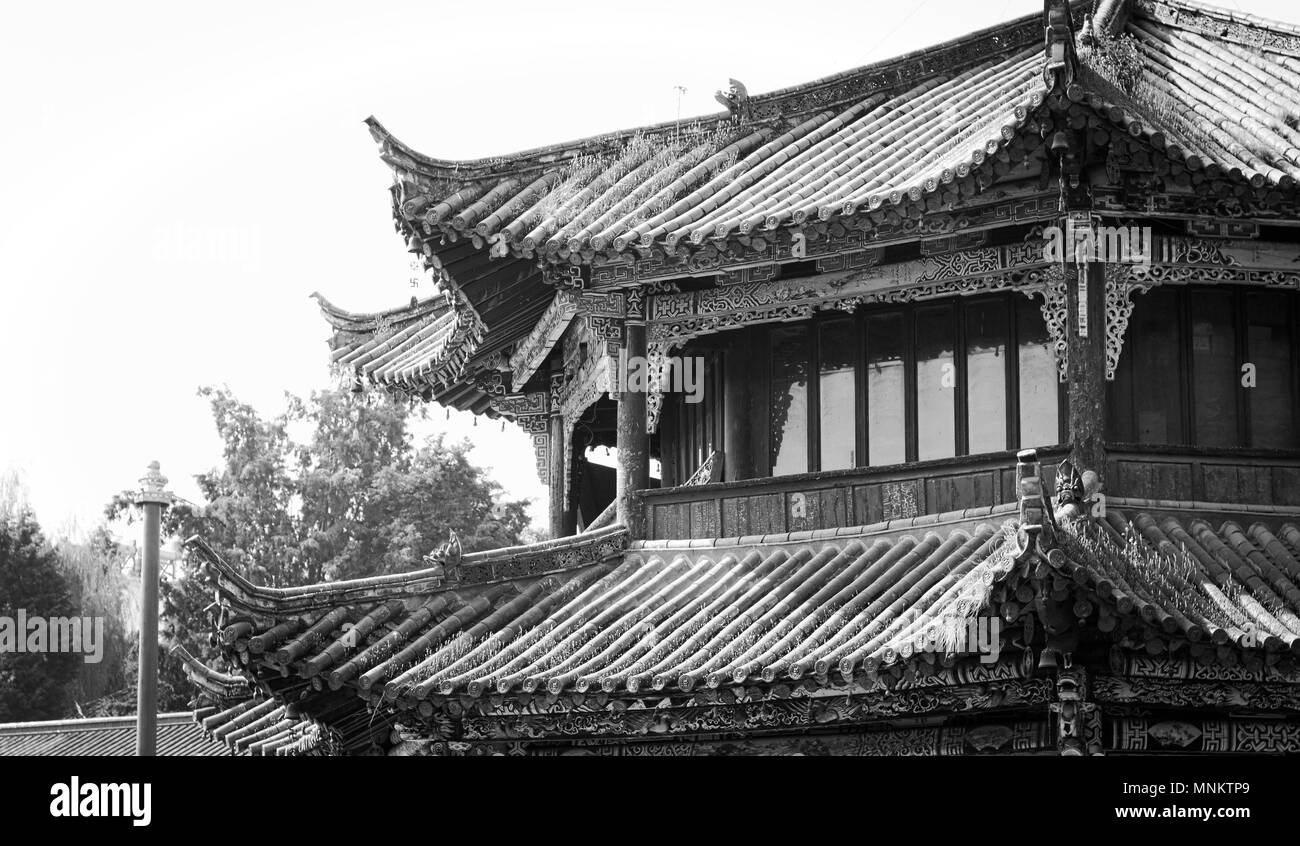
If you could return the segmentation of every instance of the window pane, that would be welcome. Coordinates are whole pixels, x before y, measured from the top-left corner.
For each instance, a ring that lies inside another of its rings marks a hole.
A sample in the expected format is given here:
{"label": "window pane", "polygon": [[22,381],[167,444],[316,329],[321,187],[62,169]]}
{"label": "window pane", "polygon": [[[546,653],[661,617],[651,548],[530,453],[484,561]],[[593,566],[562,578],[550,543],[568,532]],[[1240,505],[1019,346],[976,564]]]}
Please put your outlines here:
{"label": "window pane", "polygon": [[870,314],[866,321],[867,351],[866,385],[868,406],[868,446],[869,464],[875,466],[901,463],[906,460],[906,440],[904,350],[905,343],[903,314],[899,313]]}
{"label": "window pane", "polygon": [[952,457],[955,453],[954,396],[955,379],[953,315],[951,306],[917,308],[915,325],[916,349],[918,455],[919,460]]}
{"label": "window pane", "polygon": [[1239,385],[1234,324],[1233,296],[1228,291],[1189,291],[1191,318],[1192,364],[1195,429],[1198,444],[1213,446],[1232,446],[1238,444],[1237,390]]}
{"label": "window pane", "polygon": [[1133,411],[1132,407],[1133,385],[1132,363],[1133,359],[1133,348],[1132,331],[1131,326],[1126,334],[1114,380],[1107,385],[1108,401],[1106,435],[1107,440],[1116,443],[1133,443],[1136,439],[1133,429]]}
{"label": "window pane", "polygon": [[1006,384],[1007,339],[1009,332],[1006,300],[971,303],[966,309],[967,417],[969,452],[974,454],[1007,449]]}
{"label": "window pane", "polygon": [[773,476],[808,472],[808,409],[807,405],[809,348],[807,326],[775,328],[771,333],[771,367],[770,424],[771,442],[770,457]]}
{"label": "window pane", "polygon": [[1136,414],[1138,443],[1183,444],[1184,438],[1181,422],[1180,332],[1179,328],[1177,292],[1170,290],[1157,290],[1137,297],[1123,354],[1133,354],[1134,403]]}
{"label": "window pane", "polygon": [[1054,445],[1060,441],[1058,392],[1059,386],[1057,364],[1050,337],[1037,300],[1016,296],[1017,321],[1019,384],[1018,395],[1020,426],[1020,448]]}
{"label": "window pane", "polygon": [[[1284,294],[1266,293],[1250,293],[1247,299],[1248,362],[1255,364],[1256,387],[1246,389],[1250,404],[1252,447],[1294,448],[1297,444],[1293,415],[1292,395],[1295,389],[1291,353],[1292,340],[1290,324],[1291,301]],[[1241,376],[1239,370],[1235,376],[1239,385]]]}
{"label": "window pane", "polygon": [[855,348],[852,318],[845,318],[821,324],[819,328],[819,378],[820,470],[850,469],[855,465],[856,427]]}

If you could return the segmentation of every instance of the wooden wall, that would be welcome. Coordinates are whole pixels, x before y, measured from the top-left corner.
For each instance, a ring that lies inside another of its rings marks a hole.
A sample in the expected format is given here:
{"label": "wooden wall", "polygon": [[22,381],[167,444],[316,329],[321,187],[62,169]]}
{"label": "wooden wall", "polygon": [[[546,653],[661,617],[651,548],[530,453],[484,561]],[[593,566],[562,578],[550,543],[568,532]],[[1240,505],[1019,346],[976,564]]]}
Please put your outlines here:
{"label": "wooden wall", "polygon": [[1115,496],[1214,503],[1281,505],[1300,506],[1300,457],[1282,452],[1189,450],[1183,451],[1113,448],[1108,452],[1106,492]]}
{"label": "wooden wall", "polygon": [[[888,520],[1016,501],[1013,452],[995,456],[931,462],[904,467],[871,468],[646,491],[645,495],[647,539],[715,538],[866,525]],[[1055,480],[1055,465],[1065,454],[1040,453],[1049,484]]]}

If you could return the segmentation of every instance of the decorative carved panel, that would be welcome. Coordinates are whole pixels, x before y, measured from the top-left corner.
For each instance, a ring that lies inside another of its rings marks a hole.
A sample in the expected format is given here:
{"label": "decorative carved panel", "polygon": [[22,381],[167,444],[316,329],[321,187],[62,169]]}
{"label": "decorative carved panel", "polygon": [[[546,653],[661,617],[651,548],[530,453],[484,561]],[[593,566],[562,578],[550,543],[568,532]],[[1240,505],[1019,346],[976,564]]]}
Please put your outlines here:
{"label": "decorative carved panel", "polygon": [[521,342],[510,359],[510,366],[513,378],[513,384],[522,387],[541,365],[562,336],[579,309],[579,297],[570,291],[559,291],[529,335]]}

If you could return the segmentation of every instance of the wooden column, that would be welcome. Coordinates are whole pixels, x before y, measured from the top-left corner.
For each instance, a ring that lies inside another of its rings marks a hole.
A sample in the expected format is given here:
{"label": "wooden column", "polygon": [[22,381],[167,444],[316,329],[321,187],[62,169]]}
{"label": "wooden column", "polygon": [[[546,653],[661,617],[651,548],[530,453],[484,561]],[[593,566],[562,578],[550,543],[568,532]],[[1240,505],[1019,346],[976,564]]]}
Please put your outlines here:
{"label": "wooden column", "polygon": [[[1106,318],[1105,313],[1105,264],[1093,261],[1083,266],[1068,262],[1065,268],[1068,319],[1067,336],[1067,374],[1069,395],[1068,428],[1071,462],[1081,471],[1092,469],[1104,481],[1105,471],[1104,429],[1106,418],[1105,359]],[[1086,314],[1086,329],[1081,323],[1080,314]],[[1086,287],[1086,299],[1081,299],[1081,291]]]}
{"label": "wooden column", "polygon": [[[619,396],[616,434],[618,455],[617,480],[617,520],[628,528],[633,537],[641,537],[643,533],[640,505],[636,493],[649,487],[649,455],[646,425],[646,392],[638,390],[624,392]],[[646,329],[644,322],[628,320],[625,326],[627,361],[636,357],[645,358],[647,350]]]}
{"label": "wooden column", "polygon": [[749,330],[742,329],[733,333],[734,337],[724,352],[723,381],[723,434],[724,482],[752,478],[750,394],[750,377],[753,367]]}
{"label": "wooden column", "polygon": [[549,426],[548,451],[549,473],[548,481],[549,495],[549,515],[550,533],[553,538],[565,537],[564,458],[564,437],[563,416],[556,411],[550,417]]}
{"label": "wooden column", "polygon": [[572,532],[566,530],[564,442],[566,435],[560,409],[565,379],[562,361],[554,361],[551,366],[550,381],[551,416],[549,421],[548,444],[548,466],[549,526],[552,539],[563,537]]}

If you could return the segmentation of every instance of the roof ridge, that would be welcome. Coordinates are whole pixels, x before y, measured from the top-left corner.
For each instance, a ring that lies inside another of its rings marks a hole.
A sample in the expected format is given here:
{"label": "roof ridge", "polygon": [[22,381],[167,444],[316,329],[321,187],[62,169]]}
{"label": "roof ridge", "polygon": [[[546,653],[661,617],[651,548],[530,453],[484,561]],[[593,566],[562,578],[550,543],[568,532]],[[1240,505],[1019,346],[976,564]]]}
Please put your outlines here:
{"label": "roof ridge", "polygon": [[[564,559],[556,553],[587,546],[598,552],[604,542],[621,551],[619,541],[628,531],[622,524],[561,538],[464,554],[453,568],[459,570],[471,567],[491,573],[490,579],[447,580],[447,567],[441,564],[406,572],[289,587],[258,586],[244,577],[201,537],[195,534],[184,545],[199,554],[214,573],[219,591],[243,610],[279,615],[292,615],[335,605],[408,598],[461,589],[490,582],[514,579],[518,575],[498,575],[496,565],[512,563],[519,559]],[[530,571],[536,573],[578,569],[599,563],[599,559],[576,555],[573,565]]]}
{"label": "roof ridge", "polygon": [[[54,720],[0,723],[0,734],[16,734],[51,733],[67,729],[98,730],[134,727],[137,723],[137,714],[103,717],[69,718]],[[161,713],[157,715],[158,725],[190,724],[193,719],[193,711]]]}
{"label": "roof ridge", "polygon": [[[895,70],[900,66],[919,59],[931,59],[925,78],[959,69],[987,60],[994,54],[989,52],[953,67],[939,67],[933,59],[938,52],[1001,38],[1014,40],[1012,46],[1002,45],[1002,51],[1031,46],[1042,36],[1038,28],[1030,25],[1042,19],[1043,13],[1035,12],[936,44],[787,87],[748,96],[750,107],[771,106],[774,114],[745,122],[750,126],[767,124],[836,107],[846,99],[832,100],[817,97],[818,104],[781,110],[780,103],[830,86],[842,85],[859,77]],[[382,146],[410,159],[412,163],[435,172],[437,176],[465,181],[498,176],[506,164],[519,163],[543,167],[581,152],[587,152],[627,140],[637,135],[675,131],[684,124],[717,125],[731,120],[730,112],[717,112],[682,119],[626,128],[500,155],[468,159],[442,159],[420,153],[399,139],[373,115],[364,120],[374,140]],[[899,77],[889,89],[915,85],[921,78],[903,79]],[[885,89],[859,92],[862,97]],[[1021,28],[1027,31],[1022,34],[1015,31]]]}
{"label": "roof ridge", "polygon": [[1158,5],[1164,5],[1187,10],[1192,12],[1223,19],[1229,22],[1256,29],[1300,35],[1300,25],[1243,12],[1239,9],[1235,10],[1197,0],[1132,0],[1137,7],[1142,8]]}
{"label": "roof ridge", "polygon": [[1189,511],[1234,513],[1268,515],[1281,515],[1300,516],[1300,506],[1295,506],[1249,503],[1230,503],[1193,500],[1172,500],[1137,497],[1115,497],[1107,497],[1107,504],[1127,508],[1135,508]]}
{"label": "roof ridge", "polygon": [[436,293],[423,299],[412,298],[413,301],[405,305],[372,312],[351,312],[335,305],[319,292],[314,292],[308,296],[316,300],[323,316],[335,328],[354,332],[378,330],[383,323],[426,317],[430,314],[441,314],[452,309],[453,305],[445,293]]}

